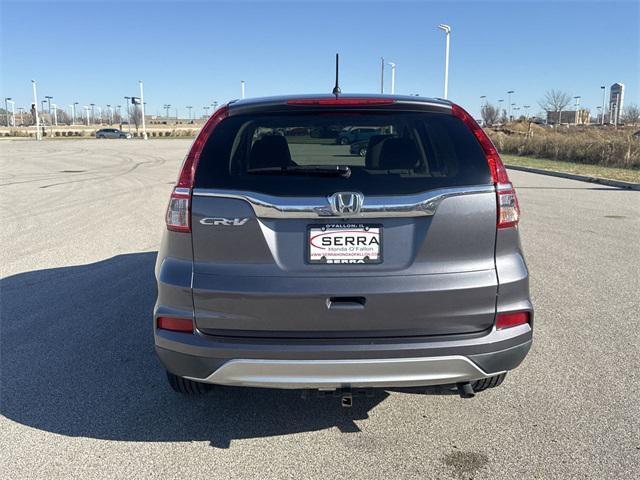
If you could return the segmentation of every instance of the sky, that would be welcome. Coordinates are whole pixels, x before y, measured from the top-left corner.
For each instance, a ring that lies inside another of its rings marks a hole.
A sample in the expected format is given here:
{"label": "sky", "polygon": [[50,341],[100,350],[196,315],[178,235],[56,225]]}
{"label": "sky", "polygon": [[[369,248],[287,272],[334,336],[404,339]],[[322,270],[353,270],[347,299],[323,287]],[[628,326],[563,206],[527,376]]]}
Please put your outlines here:
{"label": "sky", "polygon": [[[32,101],[31,78],[37,81],[39,101],[47,94],[66,109],[71,102],[120,105],[124,96],[139,96],[138,80],[143,80],[148,114],[158,114],[166,103],[186,118],[188,104],[201,115],[203,106],[240,97],[240,80],[246,81],[246,97],[303,93],[330,93],[334,80],[334,54],[341,53],[341,86],[343,93],[375,93],[380,91],[380,57],[396,63],[396,93],[442,98],[444,79],[444,33],[435,27],[442,22],[451,25],[449,98],[478,116],[483,95],[494,104],[513,89],[512,103],[531,106],[530,115],[541,111],[538,102],[549,88],[581,96],[581,105],[593,110],[602,103],[601,85],[625,83],[625,103],[639,103],[640,39],[640,2],[579,1],[421,2],[248,2],[108,1],[44,2],[0,0],[1,53],[0,95],[14,98],[17,106],[28,107]],[[390,68],[386,68],[385,91],[390,94]]]}

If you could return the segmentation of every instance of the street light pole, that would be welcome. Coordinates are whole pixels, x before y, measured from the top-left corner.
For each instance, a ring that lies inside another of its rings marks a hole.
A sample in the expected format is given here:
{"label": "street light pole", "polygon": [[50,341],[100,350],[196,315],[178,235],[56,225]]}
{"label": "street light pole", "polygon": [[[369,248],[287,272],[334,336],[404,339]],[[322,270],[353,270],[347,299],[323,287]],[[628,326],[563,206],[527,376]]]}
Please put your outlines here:
{"label": "street light pole", "polygon": [[18,107],[18,111],[20,116],[20,126],[24,126],[24,121],[23,116],[24,108],[22,107]]}
{"label": "street light pole", "polygon": [[10,120],[8,106],[8,102],[11,101],[11,97],[6,97],[5,100],[5,110],[6,122],[6,126],[9,127],[10,125]]}
{"label": "street light pole", "polygon": [[41,140],[41,134],[39,126],[39,118],[37,104],[38,103],[36,89],[36,81],[31,79],[32,83],[33,94],[34,106],[35,115],[36,135],[36,140]]}
{"label": "street light pole", "polygon": [[384,74],[385,64],[384,57],[381,57],[381,70],[380,89],[380,93],[383,94],[384,94]]}
{"label": "street light pole", "polygon": [[508,121],[511,121],[511,105],[512,107],[511,99],[511,95],[516,92],[514,90],[510,90],[506,93],[508,93]]}
{"label": "street light pole", "polygon": [[142,119],[143,139],[147,140],[145,139],[149,138],[147,136],[145,120],[145,107],[143,89],[143,81],[141,80],[139,81],[140,91],[140,99],[142,115]]}
{"label": "street light pole", "polygon": [[445,64],[444,87],[444,99],[448,99],[448,85],[449,63],[450,39],[451,26],[445,24],[441,24],[437,27],[445,32]]}
{"label": "street light pole", "polygon": [[190,122],[191,120],[191,111],[193,107],[191,106],[186,106],[186,107],[188,110],[188,118]]}
{"label": "street light pole", "polygon": [[213,113],[217,110],[218,103],[219,102],[215,101],[213,103],[213,110],[212,114]]}
{"label": "street light pole", "polygon": [[50,117],[51,115],[51,100],[54,98],[51,96],[45,96],[46,101],[47,99],[48,105],[48,113]]}
{"label": "street light pole", "polygon": [[579,105],[581,97],[579,96],[575,96],[574,98],[576,101],[575,106],[576,110],[575,117],[575,123],[576,127],[578,125],[579,117]]}
{"label": "street light pole", "polygon": [[395,94],[395,81],[396,67],[396,63],[392,62],[387,63],[391,66],[391,95]]}
{"label": "street light pole", "polygon": [[243,79],[241,82],[241,98],[244,99],[245,97],[245,82]]}
{"label": "street light pole", "polygon": [[528,122],[529,116],[529,111],[530,105],[524,105],[523,107],[525,110],[525,118]]}
{"label": "street light pole", "polygon": [[53,108],[54,116],[54,125],[56,126],[58,125],[57,118],[57,106],[56,104],[52,104]]}
{"label": "street light pole", "polygon": [[601,125],[604,125],[605,107],[605,102],[606,86],[602,85],[604,86],[599,87],[602,89],[602,110]]}

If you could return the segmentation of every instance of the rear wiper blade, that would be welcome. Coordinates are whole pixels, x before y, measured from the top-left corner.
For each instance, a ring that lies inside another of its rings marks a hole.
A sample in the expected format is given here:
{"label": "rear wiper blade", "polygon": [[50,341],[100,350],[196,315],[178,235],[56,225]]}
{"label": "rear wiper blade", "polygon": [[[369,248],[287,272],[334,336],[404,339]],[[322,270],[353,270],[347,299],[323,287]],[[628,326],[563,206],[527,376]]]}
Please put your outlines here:
{"label": "rear wiper blade", "polygon": [[328,166],[318,165],[302,165],[298,166],[269,167],[249,169],[245,172],[249,174],[263,174],[298,175],[321,176],[341,176],[347,178],[351,176],[351,168],[346,165],[332,165]]}

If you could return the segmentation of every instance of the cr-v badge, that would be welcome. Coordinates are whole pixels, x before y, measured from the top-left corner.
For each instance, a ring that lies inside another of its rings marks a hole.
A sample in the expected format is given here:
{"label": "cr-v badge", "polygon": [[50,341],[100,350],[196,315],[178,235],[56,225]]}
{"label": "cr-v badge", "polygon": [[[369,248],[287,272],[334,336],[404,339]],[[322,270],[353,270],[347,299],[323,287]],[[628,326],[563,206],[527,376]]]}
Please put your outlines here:
{"label": "cr-v badge", "polygon": [[204,225],[221,226],[241,226],[245,224],[250,218],[204,218],[200,220],[200,223]]}

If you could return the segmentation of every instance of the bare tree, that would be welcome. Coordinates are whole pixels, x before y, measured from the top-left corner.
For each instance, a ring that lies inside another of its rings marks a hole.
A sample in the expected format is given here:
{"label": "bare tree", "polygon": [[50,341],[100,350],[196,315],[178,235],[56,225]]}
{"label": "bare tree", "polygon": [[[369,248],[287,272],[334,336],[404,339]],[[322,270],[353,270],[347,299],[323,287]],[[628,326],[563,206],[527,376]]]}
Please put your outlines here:
{"label": "bare tree", "polygon": [[561,124],[561,116],[562,112],[571,101],[571,96],[565,92],[553,89],[546,92],[544,97],[539,102],[540,107],[549,112],[553,112],[557,114],[557,124]]}
{"label": "bare tree", "polygon": [[136,133],[138,130],[138,128],[142,121],[142,116],[141,111],[138,105],[134,105],[132,109],[130,110],[129,121],[133,123],[135,125]]}
{"label": "bare tree", "polygon": [[624,112],[623,119],[624,123],[635,126],[640,120],[640,108],[635,104],[629,104],[624,108]]}
{"label": "bare tree", "polygon": [[485,125],[490,126],[497,122],[500,115],[498,108],[487,102],[481,109],[481,116],[483,120]]}
{"label": "bare tree", "polygon": [[539,101],[539,105],[546,111],[552,111],[557,112],[561,111],[569,104],[571,100],[571,96],[565,92],[553,89],[546,92],[544,97]]}

